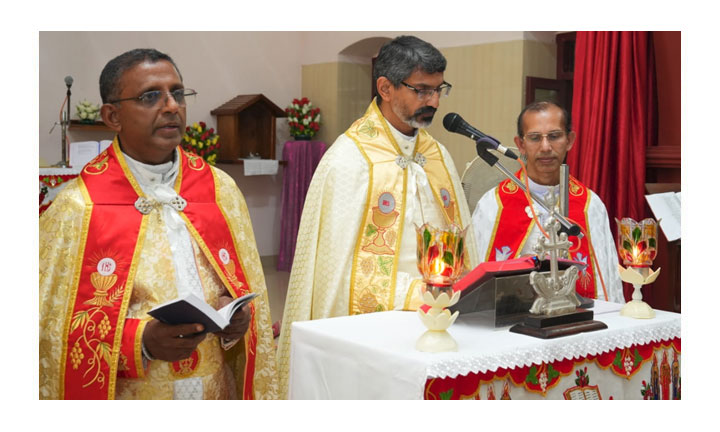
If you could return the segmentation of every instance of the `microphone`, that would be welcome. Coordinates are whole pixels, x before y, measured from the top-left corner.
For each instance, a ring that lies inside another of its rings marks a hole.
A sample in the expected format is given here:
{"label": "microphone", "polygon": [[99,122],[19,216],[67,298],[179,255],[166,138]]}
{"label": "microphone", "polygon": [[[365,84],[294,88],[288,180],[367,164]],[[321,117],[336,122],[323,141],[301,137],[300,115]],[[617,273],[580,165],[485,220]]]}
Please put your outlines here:
{"label": "microphone", "polygon": [[64,79],[65,83],[68,88],[68,89],[72,86],[73,82],[73,80],[72,76],[66,76]]}
{"label": "microphone", "polygon": [[446,130],[464,135],[474,140],[478,144],[482,144],[487,148],[493,149],[501,153],[510,158],[517,160],[518,156],[509,149],[501,145],[498,140],[481,132],[469,124],[457,113],[448,113],[443,120],[443,124]]}

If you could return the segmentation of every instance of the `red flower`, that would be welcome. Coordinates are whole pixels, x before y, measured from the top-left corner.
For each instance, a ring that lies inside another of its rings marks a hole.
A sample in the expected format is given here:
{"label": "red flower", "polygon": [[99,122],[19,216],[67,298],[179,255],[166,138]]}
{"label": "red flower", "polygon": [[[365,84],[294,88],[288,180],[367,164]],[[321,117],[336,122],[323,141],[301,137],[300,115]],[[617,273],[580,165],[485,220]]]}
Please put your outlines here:
{"label": "red flower", "polygon": [[206,123],[205,123],[201,121],[200,120],[199,124],[202,129],[205,129],[206,127]]}

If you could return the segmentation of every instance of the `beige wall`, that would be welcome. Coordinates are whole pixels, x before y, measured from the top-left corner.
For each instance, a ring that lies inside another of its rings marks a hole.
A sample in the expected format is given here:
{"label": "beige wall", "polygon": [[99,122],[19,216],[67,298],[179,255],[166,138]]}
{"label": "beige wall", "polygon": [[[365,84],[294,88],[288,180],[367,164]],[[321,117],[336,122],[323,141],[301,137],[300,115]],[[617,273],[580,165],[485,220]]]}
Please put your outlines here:
{"label": "beige wall", "polygon": [[[70,74],[74,78],[71,114],[75,114],[74,105],[84,98],[99,103],[98,79],[101,69],[110,58],[132,48],[153,47],[171,55],[179,66],[186,85],[197,90],[199,95],[194,105],[188,109],[188,122],[203,121],[214,127],[216,123],[210,111],[236,95],[262,93],[283,109],[293,98],[307,96],[322,110],[323,124],[318,138],[331,143],[366,109],[370,95],[370,60],[383,40],[408,32],[39,32],[39,157],[50,164],[60,160],[60,129],[47,133],[57,119],[65,93],[64,77]],[[482,130],[506,143],[511,143],[515,118],[522,104],[525,72],[547,77],[554,74],[554,50],[543,44],[551,43],[555,32],[412,32],[438,47],[448,58],[447,80],[455,86],[451,97],[444,100],[430,132],[448,146],[460,173],[464,171],[464,164],[476,155],[472,143],[462,136],[447,133],[442,127],[442,116],[454,110]],[[220,166],[231,174],[245,195],[252,219],[261,256],[276,255],[278,250],[282,175],[282,169],[276,176],[244,177],[241,166]],[[278,120],[278,158],[282,144],[289,138],[285,121]],[[106,138],[104,134],[72,132],[70,138],[75,141]]]}
{"label": "beige wall", "polygon": [[[445,48],[440,49],[449,61],[444,78],[454,86],[450,97],[443,99],[434,122],[427,130],[447,147],[461,176],[467,163],[473,160],[477,154],[472,142],[463,136],[447,132],[442,125],[442,119],[448,112],[457,112],[467,121],[486,133],[498,139],[507,146],[514,146],[516,117],[524,105],[525,95],[525,75],[555,78],[555,45],[533,40],[515,40]],[[318,138],[330,143],[363,113],[369,102],[371,73],[369,61],[362,64],[335,62],[303,66],[302,95],[311,98],[315,104],[324,108],[324,123]]]}

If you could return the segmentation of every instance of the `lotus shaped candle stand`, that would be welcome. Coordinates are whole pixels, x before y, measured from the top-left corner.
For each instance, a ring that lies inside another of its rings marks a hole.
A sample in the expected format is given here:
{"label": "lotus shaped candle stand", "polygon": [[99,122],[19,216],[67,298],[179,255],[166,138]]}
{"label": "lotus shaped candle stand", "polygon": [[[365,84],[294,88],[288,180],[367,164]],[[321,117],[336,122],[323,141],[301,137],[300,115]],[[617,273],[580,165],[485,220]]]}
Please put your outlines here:
{"label": "lotus shaped candle stand", "polygon": [[430,284],[426,284],[426,288],[418,288],[423,290],[422,296],[424,304],[430,307],[418,309],[418,314],[421,321],[428,330],[420,336],[416,343],[416,349],[425,352],[434,352],[457,351],[458,347],[457,343],[447,331],[447,330],[455,321],[460,312],[458,311],[451,315],[450,311],[445,308],[456,304],[460,297],[460,291],[452,293],[452,286],[444,287],[439,288]]}
{"label": "lotus shaped candle stand", "polygon": [[427,352],[457,351],[458,347],[456,342],[447,331],[460,313],[456,311],[453,315],[446,308],[458,302],[460,296],[460,292],[453,292],[453,285],[465,268],[465,236],[468,228],[462,229],[452,223],[448,229],[440,229],[426,223],[421,226],[416,226],[418,269],[423,278],[424,283],[419,287],[424,306],[418,309],[419,318],[428,329],[418,340],[416,344],[416,349]]}
{"label": "lotus shaped candle stand", "polygon": [[642,294],[641,289],[643,285],[652,283],[656,280],[660,272],[660,268],[653,272],[649,267],[645,267],[637,268],[630,266],[626,268],[618,264],[618,269],[622,280],[632,284],[634,288],[632,299],[623,306],[619,315],[641,319],[655,318],[655,312],[649,305],[642,300]]}
{"label": "lotus shaped candle stand", "polygon": [[618,251],[624,265],[617,265],[622,280],[632,284],[634,288],[632,299],[621,310],[620,314],[624,316],[647,319],[655,317],[655,313],[649,305],[642,301],[642,285],[652,283],[658,276],[660,269],[653,272],[651,266],[657,254],[657,222],[649,217],[638,222],[631,218],[624,218],[620,220],[616,219],[618,230]]}

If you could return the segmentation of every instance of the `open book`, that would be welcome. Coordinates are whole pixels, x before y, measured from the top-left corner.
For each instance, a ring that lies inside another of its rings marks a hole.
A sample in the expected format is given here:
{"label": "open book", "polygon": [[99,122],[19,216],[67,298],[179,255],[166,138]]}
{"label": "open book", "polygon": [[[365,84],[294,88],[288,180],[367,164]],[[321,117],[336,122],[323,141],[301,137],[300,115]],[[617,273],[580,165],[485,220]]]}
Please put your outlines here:
{"label": "open book", "polygon": [[665,235],[667,240],[671,242],[677,240],[681,237],[681,192],[666,192],[664,193],[658,193],[645,196],[648,203],[653,213],[658,220],[660,227]]}
{"label": "open book", "polygon": [[173,325],[198,323],[203,324],[206,332],[216,332],[221,330],[228,326],[231,318],[236,311],[249,302],[259,294],[255,293],[250,293],[244,296],[236,298],[232,302],[217,311],[202,299],[191,293],[187,296],[170,301],[157,306],[149,311],[148,314],[164,323]]}

